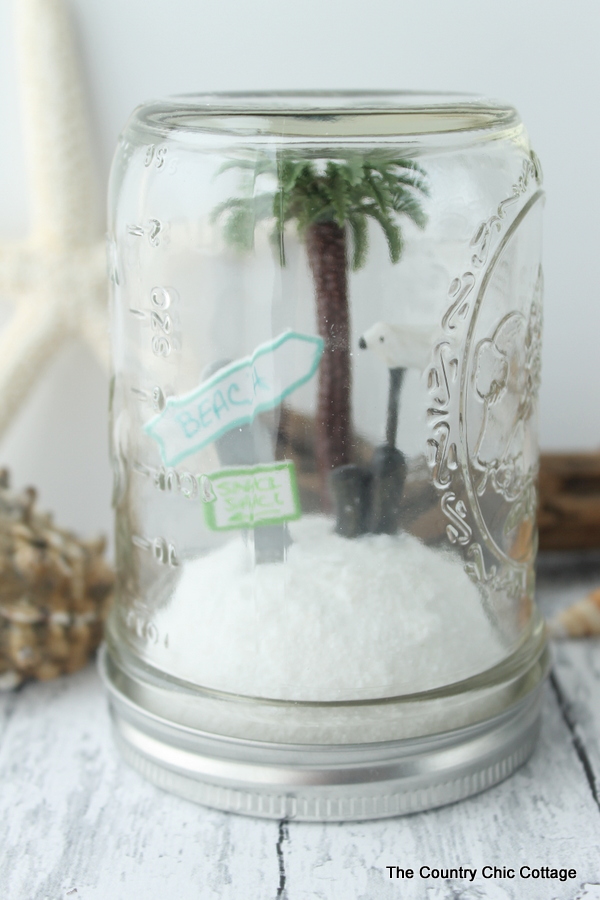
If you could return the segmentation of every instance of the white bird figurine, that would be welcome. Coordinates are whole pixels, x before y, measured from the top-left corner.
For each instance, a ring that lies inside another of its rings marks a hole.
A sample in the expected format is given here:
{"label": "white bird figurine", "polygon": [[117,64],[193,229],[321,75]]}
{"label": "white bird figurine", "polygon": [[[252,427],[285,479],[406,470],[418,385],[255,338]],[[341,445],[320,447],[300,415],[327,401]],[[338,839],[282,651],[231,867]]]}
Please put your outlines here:
{"label": "white bird figurine", "polygon": [[394,324],[379,321],[373,324],[360,338],[358,344],[361,349],[370,349],[381,359],[389,370],[390,377],[386,431],[386,442],[389,447],[395,447],[398,420],[400,391],[406,369],[413,368],[423,372],[429,363],[435,339],[435,330],[425,324]]}
{"label": "white bird figurine", "polygon": [[434,331],[430,326],[423,324],[393,324],[379,321],[373,324],[362,336],[359,340],[359,348],[364,349],[369,349],[382,359],[388,369],[403,368],[401,369],[413,368],[423,372],[428,365],[432,348],[434,344]]}

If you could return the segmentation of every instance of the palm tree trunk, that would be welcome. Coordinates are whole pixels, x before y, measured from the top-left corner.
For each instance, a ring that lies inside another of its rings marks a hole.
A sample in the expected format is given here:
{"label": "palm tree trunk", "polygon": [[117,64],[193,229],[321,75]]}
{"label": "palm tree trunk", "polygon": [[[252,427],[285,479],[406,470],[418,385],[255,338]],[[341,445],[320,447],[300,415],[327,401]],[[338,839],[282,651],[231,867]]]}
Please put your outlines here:
{"label": "palm tree trunk", "polygon": [[346,232],[333,221],[311,224],[306,233],[307,254],[315,285],[318,330],[325,343],[319,372],[318,403],[316,421],[316,457],[318,470],[324,486],[331,471],[350,462],[351,451],[350,388],[351,379],[350,360],[350,332],[347,277]]}

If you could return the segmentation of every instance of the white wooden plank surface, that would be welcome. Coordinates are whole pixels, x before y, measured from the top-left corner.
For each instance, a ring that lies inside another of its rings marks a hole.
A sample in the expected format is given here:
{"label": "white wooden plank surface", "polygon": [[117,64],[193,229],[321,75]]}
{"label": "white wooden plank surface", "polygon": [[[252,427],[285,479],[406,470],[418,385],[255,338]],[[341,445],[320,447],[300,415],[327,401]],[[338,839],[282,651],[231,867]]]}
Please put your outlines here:
{"label": "white wooden plank surface", "polygon": [[[29,685],[16,694],[0,696],[0,899],[5,900],[181,900],[377,900],[480,900],[600,900],[600,808],[594,794],[600,781],[600,643],[566,642],[556,648],[557,691],[547,690],[541,739],[532,760],[504,784],[460,804],[406,818],[366,823],[314,825],[253,820],[208,810],[159,791],[121,763],[112,743],[103,691],[93,668],[67,679],[43,685]],[[578,869],[575,881],[474,880],[434,881],[416,878],[411,881],[390,880],[385,866],[485,866],[547,865]],[[588,582],[600,583],[600,566],[566,582],[560,570],[547,572],[541,578],[543,603],[548,610],[583,593]]]}
{"label": "white wooden plank surface", "polygon": [[[562,701],[563,713],[579,750],[583,750],[589,761],[595,781],[594,789],[596,796],[600,797],[600,640],[568,640],[554,643],[555,667],[553,688]],[[575,560],[578,577],[574,580],[569,568],[564,565],[564,558],[554,553],[542,564],[539,582],[542,609],[549,616],[554,614],[557,610],[581,599],[590,590],[600,588],[600,554],[587,554]]]}

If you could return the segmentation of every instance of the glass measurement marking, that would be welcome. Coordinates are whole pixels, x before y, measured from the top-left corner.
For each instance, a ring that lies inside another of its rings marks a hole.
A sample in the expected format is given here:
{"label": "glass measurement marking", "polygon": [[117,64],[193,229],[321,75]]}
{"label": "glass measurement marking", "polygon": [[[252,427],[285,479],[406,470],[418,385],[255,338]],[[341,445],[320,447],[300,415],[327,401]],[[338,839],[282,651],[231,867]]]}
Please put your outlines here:
{"label": "glass measurement marking", "polygon": [[126,226],[126,230],[129,235],[137,237],[142,237],[146,236],[149,244],[153,247],[159,246],[163,229],[163,224],[158,218],[150,218],[146,225],[135,223],[131,223]]}
{"label": "glass measurement marking", "polygon": [[175,321],[169,310],[177,295],[173,289],[160,286],[155,286],[150,292],[150,309],[132,307],[128,308],[129,313],[138,320],[149,321],[152,331],[151,348],[155,356],[167,358],[175,347],[176,333]]}
{"label": "glass measurement marking", "polygon": [[132,467],[133,471],[142,476],[152,479],[155,487],[161,491],[172,493],[179,493],[187,499],[200,499],[205,503],[212,503],[216,498],[210,477],[205,474],[195,474],[187,470],[162,466],[156,469],[140,462],[133,462]]}
{"label": "glass measurement marking", "polygon": [[179,562],[177,552],[174,543],[168,541],[162,537],[157,537],[153,539],[149,539],[142,536],[133,534],[131,538],[132,544],[139,549],[150,553],[158,564],[173,567],[179,566]]}
{"label": "glass measurement marking", "polygon": [[155,385],[150,390],[145,390],[134,386],[130,386],[130,390],[140,402],[150,402],[154,411],[160,412],[165,408],[166,402],[165,394],[159,386]]}

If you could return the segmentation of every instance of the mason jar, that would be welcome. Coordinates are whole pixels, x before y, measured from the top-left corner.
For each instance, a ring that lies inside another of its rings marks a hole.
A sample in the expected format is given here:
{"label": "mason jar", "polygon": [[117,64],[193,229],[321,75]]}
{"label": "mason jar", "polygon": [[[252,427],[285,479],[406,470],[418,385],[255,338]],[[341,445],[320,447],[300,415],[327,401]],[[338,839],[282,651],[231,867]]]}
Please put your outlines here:
{"label": "mason jar", "polygon": [[511,106],[471,95],[384,93],[186,95],[144,104],[133,113],[120,139],[111,174],[108,249],[112,289],[111,430],[118,586],[100,666],[108,686],[116,739],[127,761],[158,785],[201,803],[246,814],[313,820],[388,817],[457,800],[502,780],[530,755],[538,730],[541,686],[548,666],[545,632],[533,598],[536,537],[537,415],[542,315],[541,170],[518,114]]}

